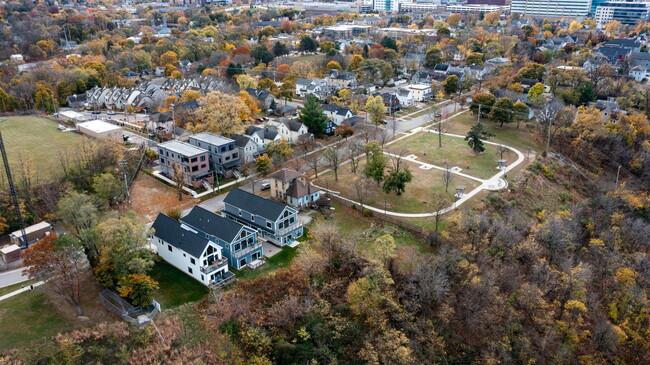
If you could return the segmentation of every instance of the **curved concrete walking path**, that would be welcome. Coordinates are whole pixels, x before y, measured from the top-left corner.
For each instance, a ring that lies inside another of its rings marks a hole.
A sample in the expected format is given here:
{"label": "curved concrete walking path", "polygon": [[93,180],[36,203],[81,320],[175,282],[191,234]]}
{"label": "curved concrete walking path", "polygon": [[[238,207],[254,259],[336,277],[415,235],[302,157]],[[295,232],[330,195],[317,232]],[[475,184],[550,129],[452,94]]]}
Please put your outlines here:
{"label": "curved concrete walking path", "polygon": [[[518,157],[514,163],[509,165],[489,179],[485,180],[459,172],[452,171],[452,173],[461,176],[477,181],[481,182],[480,186],[465,194],[450,206],[436,212],[424,213],[404,213],[389,211],[371,206],[367,204],[363,204],[364,208],[380,213],[397,217],[410,218],[424,218],[444,214],[457,208],[483,190],[496,191],[506,188],[508,184],[506,180],[501,178],[524,161],[525,157],[522,152],[512,147],[499,143],[492,142],[483,140],[487,144],[505,147],[515,152]],[[421,127],[414,129],[411,133],[392,141],[388,145],[402,139],[420,132],[427,133],[438,133],[430,129]],[[339,192],[332,191],[312,183],[322,190],[327,191],[346,201],[359,205],[361,204],[353,200],[339,195]],[[402,157],[406,160],[424,165],[431,166],[436,169],[445,170],[445,168],[421,162],[416,159]],[[460,138],[465,138],[465,136],[447,133],[442,135]],[[388,156],[393,154],[386,153]],[[329,169],[322,172],[326,173]]]}

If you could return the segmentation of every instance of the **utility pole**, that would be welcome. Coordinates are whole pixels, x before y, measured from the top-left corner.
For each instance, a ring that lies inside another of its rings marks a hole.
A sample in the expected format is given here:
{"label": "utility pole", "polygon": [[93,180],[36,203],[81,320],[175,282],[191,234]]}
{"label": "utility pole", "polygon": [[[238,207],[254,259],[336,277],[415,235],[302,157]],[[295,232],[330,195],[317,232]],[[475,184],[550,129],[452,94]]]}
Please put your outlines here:
{"label": "utility pole", "polygon": [[8,160],[4,143],[1,131],[0,134],[0,150],[5,168],[13,204],[16,216],[19,221],[21,234],[22,248],[27,248],[28,245],[24,221],[22,217],[15,187],[13,181]]}
{"label": "utility pole", "polygon": [[622,166],[620,164],[617,170],[616,181],[616,186],[620,185],[619,184],[620,171]]}
{"label": "utility pole", "polygon": [[127,166],[127,161],[125,160],[119,160],[118,163],[122,170],[125,186],[125,194],[128,203],[131,203],[129,189],[128,184],[128,180],[125,167]]}

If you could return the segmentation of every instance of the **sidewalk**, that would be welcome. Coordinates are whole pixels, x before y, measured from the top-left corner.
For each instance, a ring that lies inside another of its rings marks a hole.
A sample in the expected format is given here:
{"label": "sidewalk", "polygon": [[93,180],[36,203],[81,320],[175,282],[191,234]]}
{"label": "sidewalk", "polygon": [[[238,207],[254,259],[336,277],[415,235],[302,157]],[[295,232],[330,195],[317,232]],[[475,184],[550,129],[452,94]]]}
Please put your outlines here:
{"label": "sidewalk", "polygon": [[[506,180],[501,178],[524,161],[525,157],[523,153],[512,147],[498,143],[483,140],[484,144],[503,146],[515,152],[518,157],[516,161],[487,180],[483,180],[460,172],[451,172],[481,182],[480,186],[465,194],[450,206],[436,212],[424,213],[403,213],[388,211],[365,204],[363,207],[373,211],[397,217],[410,218],[425,218],[443,214],[455,209],[483,190],[495,191],[507,188],[508,184]],[[415,128],[409,132],[405,132],[404,135],[386,144],[387,146],[400,140],[418,133],[432,133],[436,132],[429,128],[440,122],[438,122],[428,126]],[[335,195],[346,201],[359,205],[356,201],[341,196],[339,192],[333,191],[317,185],[312,183],[312,184],[322,190]],[[465,138],[465,136],[447,133],[443,133],[443,135],[460,138]],[[467,112],[467,109],[456,114],[448,118],[452,118],[458,115]],[[422,164],[422,162],[413,159],[405,158],[409,161]],[[332,169],[328,169],[321,172],[322,175]],[[445,169],[437,166],[431,165],[435,168],[444,170]],[[344,165],[350,161],[347,160],[340,164]],[[386,151],[385,154],[390,155]]]}
{"label": "sidewalk", "polygon": [[[185,186],[182,187],[182,189],[190,194],[195,198],[200,198],[206,195],[210,194],[214,192],[228,187],[246,180],[248,178],[243,176],[242,177],[234,181],[221,185],[220,185],[218,189],[214,187],[201,193],[197,193],[197,192]],[[168,183],[172,185],[172,186],[176,186],[176,183],[172,180],[162,175],[162,173],[158,170],[154,170],[152,173],[155,177]]]}
{"label": "sidewalk", "polygon": [[[31,290],[31,289],[29,284],[23,288],[19,289],[15,291],[2,296],[0,296],[0,301],[4,300],[24,292]],[[30,285],[33,285],[33,289],[44,284],[45,282],[42,281]]]}

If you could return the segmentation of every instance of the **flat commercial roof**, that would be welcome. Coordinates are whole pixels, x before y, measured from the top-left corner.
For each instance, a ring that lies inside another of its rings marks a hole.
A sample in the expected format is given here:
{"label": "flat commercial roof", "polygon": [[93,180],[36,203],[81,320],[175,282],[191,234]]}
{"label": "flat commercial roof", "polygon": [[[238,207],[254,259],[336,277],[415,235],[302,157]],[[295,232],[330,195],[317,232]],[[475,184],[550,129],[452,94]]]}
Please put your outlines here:
{"label": "flat commercial roof", "polygon": [[66,111],[60,112],[60,115],[62,115],[68,118],[75,119],[85,119],[85,116],[82,114],[72,110],[68,110]]}
{"label": "flat commercial roof", "polygon": [[76,124],[78,127],[82,127],[96,133],[103,133],[116,130],[121,130],[122,128],[118,126],[105,122],[101,120],[95,120]]}
{"label": "flat commercial roof", "polygon": [[212,145],[219,146],[232,142],[234,142],[234,140],[218,135],[212,133],[206,132],[203,132],[190,136],[191,139],[195,139],[202,142],[208,143]]}
{"label": "flat commercial roof", "polygon": [[[39,231],[43,229],[48,229],[52,227],[52,225],[48,222],[44,221],[30,226],[29,227],[25,227],[25,233],[28,234]],[[21,231],[19,230],[18,230],[10,234],[13,236],[16,237],[21,237],[22,235]]]}
{"label": "flat commercial roof", "polygon": [[161,148],[168,149],[166,150],[172,151],[184,156],[193,156],[209,152],[205,149],[197,147],[185,142],[173,140],[171,141],[165,142],[158,145]]}

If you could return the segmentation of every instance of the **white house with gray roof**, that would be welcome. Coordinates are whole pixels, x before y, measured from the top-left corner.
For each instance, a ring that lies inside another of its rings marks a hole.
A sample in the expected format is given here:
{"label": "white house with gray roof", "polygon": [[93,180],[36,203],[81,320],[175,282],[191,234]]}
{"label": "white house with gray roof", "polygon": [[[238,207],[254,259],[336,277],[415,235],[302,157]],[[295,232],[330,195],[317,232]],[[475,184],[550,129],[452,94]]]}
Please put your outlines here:
{"label": "white house with gray roof", "polygon": [[228,269],[228,259],[222,255],[222,248],[214,241],[200,235],[199,231],[184,223],[160,213],[152,225],[154,232],[151,238],[151,243],[156,246],[158,254],[168,263],[207,286],[218,287],[223,286],[234,279],[234,275]]}

